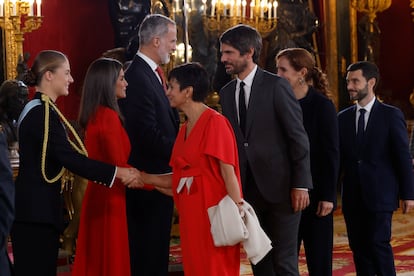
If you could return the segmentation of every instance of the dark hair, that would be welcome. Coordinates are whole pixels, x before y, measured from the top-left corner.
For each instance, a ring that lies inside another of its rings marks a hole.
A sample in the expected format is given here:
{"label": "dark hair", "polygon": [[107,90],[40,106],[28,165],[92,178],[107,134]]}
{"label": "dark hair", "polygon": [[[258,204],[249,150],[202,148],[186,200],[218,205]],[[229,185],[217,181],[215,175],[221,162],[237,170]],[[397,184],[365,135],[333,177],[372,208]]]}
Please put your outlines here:
{"label": "dark hair", "polygon": [[115,87],[123,64],[116,60],[111,58],[99,58],[91,63],[88,69],[83,83],[81,101],[80,109],[78,119],[79,124],[84,130],[88,123],[95,115],[99,106],[105,106],[114,110],[117,112],[123,122],[123,118],[120,113],[115,91]]}
{"label": "dark hair", "polygon": [[371,79],[371,78],[375,78],[376,80],[375,84],[373,88],[375,90],[376,86],[377,87],[380,80],[380,75],[379,70],[376,64],[373,63],[368,61],[359,61],[357,62],[352,64],[348,66],[347,71],[348,72],[350,72],[360,70],[362,71],[362,74],[367,81]]}
{"label": "dark hair", "polygon": [[310,52],[303,48],[287,48],[280,51],[276,56],[276,60],[282,57],[284,57],[288,60],[290,65],[295,69],[293,70],[299,71],[303,68],[307,68],[307,73],[305,76],[305,81],[321,92],[327,97],[331,97],[332,95],[329,89],[329,83],[326,74],[321,71],[316,65],[314,57]]}
{"label": "dark hair", "polygon": [[180,65],[172,69],[169,74],[168,79],[169,81],[175,79],[179,83],[180,91],[188,87],[193,87],[193,91],[192,100],[196,102],[204,102],[204,101],[208,94],[210,85],[209,80],[208,73],[201,64],[195,62],[193,63],[188,63]]}
{"label": "dark hair", "polygon": [[19,115],[21,112],[24,106],[28,101],[28,96],[29,94],[27,86],[21,81],[17,80],[5,80],[0,87],[0,120],[6,117],[9,120],[17,120]]}
{"label": "dark hair", "polygon": [[34,86],[39,85],[42,78],[45,72],[49,71],[54,72],[55,69],[59,67],[68,60],[66,56],[62,53],[58,51],[52,50],[46,50],[39,52],[34,61],[32,66],[26,73],[23,77],[23,81],[26,85],[30,86]]}
{"label": "dark hair", "polygon": [[257,64],[259,60],[260,54],[262,47],[262,38],[260,34],[259,34],[257,30],[247,25],[239,24],[225,31],[220,37],[220,44],[227,44],[236,49],[243,55],[249,52],[252,47],[254,52],[252,59]]}
{"label": "dark hair", "polygon": [[169,25],[177,25],[174,21],[167,17],[163,15],[159,14],[150,14],[145,17],[140,26],[138,35],[139,37],[139,45],[147,45],[150,43],[151,39],[158,36],[162,36],[168,33],[169,29]]}

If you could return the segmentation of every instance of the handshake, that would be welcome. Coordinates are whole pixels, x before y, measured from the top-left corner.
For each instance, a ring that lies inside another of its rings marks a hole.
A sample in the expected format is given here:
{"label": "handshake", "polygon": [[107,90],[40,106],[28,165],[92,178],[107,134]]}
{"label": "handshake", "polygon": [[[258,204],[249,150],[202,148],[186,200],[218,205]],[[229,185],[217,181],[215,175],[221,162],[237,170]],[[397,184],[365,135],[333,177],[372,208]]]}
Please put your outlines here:
{"label": "handshake", "polygon": [[144,188],[148,190],[154,189],[154,188],[161,192],[171,196],[172,195],[171,186],[171,178],[172,174],[164,174],[160,175],[154,174],[149,174],[132,167],[131,168],[117,167],[117,172],[116,177],[120,179],[123,184],[127,187],[133,189],[140,189]]}

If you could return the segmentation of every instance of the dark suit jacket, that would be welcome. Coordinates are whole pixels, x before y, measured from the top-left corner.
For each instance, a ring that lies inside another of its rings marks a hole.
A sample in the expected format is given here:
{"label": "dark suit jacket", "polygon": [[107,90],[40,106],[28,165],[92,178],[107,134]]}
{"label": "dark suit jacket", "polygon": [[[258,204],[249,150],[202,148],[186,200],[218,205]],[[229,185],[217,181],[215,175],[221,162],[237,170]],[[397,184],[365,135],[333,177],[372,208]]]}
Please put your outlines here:
{"label": "dark suit jacket", "polygon": [[338,114],[340,138],[341,167],[343,171],[342,201],[344,212],[354,204],[358,194],[368,210],[376,212],[393,211],[398,208],[399,199],[414,199],[414,180],[411,159],[408,148],[408,138],[406,124],[402,113],[398,108],[375,101],[365,129],[364,142],[360,156],[358,157],[356,141],[356,106],[349,107]]}
{"label": "dark suit jacket", "polygon": [[311,208],[312,212],[315,210],[319,201],[328,201],[333,202],[335,206],[337,196],[336,191],[339,167],[339,137],[337,115],[333,102],[325,96],[310,86],[306,97],[299,100],[302,109],[304,126],[309,138],[310,146],[310,154],[313,188],[310,192],[311,202]]}
{"label": "dark suit jacket", "polygon": [[179,122],[178,114],[176,110],[171,108],[162,85],[149,65],[140,57],[136,55],[125,73],[125,77],[128,82],[127,97],[119,101],[122,112],[126,119],[126,127],[131,143],[131,152],[129,160],[129,164],[139,169],[151,173],[161,173],[172,172],[169,164],[171,152],[178,132]]}
{"label": "dark suit jacket", "polygon": [[[165,173],[173,171],[169,165],[172,150],[179,127],[179,120],[177,111],[171,108],[169,101],[165,94],[165,90],[154,72],[145,60],[136,55],[126,71],[125,77],[128,82],[127,97],[119,101],[121,110],[125,117],[125,125],[131,144],[131,150],[128,163],[138,169],[151,173]],[[151,192],[140,189],[127,189],[126,194],[127,213],[131,263],[131,275],[168,275],[170,233],[173,208],[173,199],[157,191]]]}
{"label": "dark suit jacket", "polygon": [[[45,110],[44,102],[42,100],[41,104],[34,107],[29,111],[21,123],[19,129],[19,148],[20,158],[19,171],[16,181],[16,213],[15,220],[19,222],[38,223],[49,223],[56,226],[60,230],[63,226],[63,204],[62,197],[60,193],[61,188],[61,184],[60,180],[50,184],[45,181],[41,172],[41,156],[44,138]],[[64,127],[55,111],[50,108],[49,112],[50,118],[49,127],[48,146],[46,154],[46,173],[49,179],[54,178],[59,172],[62,166],[74,173],[88,179],[107,185],[111,185],[115,172],[115,167],[111,165],[89,159],[83,155],[75,151],[67,140],[67,134]],[[35,98],[40,99],[41,93],[37,92]]]}
{"label": "dark suit jacket", "polygon": [[9,157],[8,148],[4,131],[1,128],[0,133],[0,273],[2,276],[6,276],[10,275],[10,263],[8,259],[7,252],[7,242],[14,216],[14,198],[15,190],[10,162]]}
{"label": "dark suit jacket", "polygon": [[301,108],[293,93],[289,83],[285,80],[273,74],[258,68],[252,84],[246,119],[246,137],[244,137],[239,127],[235,98],[236,80],[230,82],[220,90],[220,97],[223,113],[229,120],[235,132],[238,146],[242,184],[245,185],[247,164],[249,165],[259,190],[265,199],[273,203],[290,202],[290,189],[295,188],[312,188],[309,155],[309,141],[303,125]]}

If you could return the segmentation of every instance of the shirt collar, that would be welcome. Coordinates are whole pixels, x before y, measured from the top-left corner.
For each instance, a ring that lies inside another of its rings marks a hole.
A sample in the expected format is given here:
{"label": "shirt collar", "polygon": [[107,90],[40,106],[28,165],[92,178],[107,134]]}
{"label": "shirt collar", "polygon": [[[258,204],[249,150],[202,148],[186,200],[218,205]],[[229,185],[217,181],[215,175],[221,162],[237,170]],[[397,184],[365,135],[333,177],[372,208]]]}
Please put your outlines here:
{"label": "shirt collar", "polygon": [[155,71],[158,66],[153,60],[141,52],[139,51],[138,50],[137,55],[140,57],[150,66],[153,71]]}
{"label": "shirt collar", "polygon": [[257,65],[255,65],[255,66],[251,72],[246,76],[244,80],[239,80],[241,79],[237,78],[237,83],[240,83],[242,81],[244,82],[246,86],[251,87],[252,85],[253,80],[257,70]]}
{"label": "shirt collar", "polygon": [[362,108],[366,110],[367,113],[370,113],[371,110],[375,101],[376,97],[373,97],[371,101],[363,107],[360,106],[358,102],[356,105],[357,107],[357,111],[356,109],[357,113],[358,113],[361,108],[362,110]]}

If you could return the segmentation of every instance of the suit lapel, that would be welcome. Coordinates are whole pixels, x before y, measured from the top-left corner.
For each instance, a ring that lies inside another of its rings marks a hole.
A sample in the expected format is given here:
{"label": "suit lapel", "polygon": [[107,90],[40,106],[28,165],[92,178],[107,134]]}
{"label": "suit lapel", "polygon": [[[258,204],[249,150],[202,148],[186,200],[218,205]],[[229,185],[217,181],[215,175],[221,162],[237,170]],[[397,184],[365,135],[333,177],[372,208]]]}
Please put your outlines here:
{"label": "suit lapel", "polygon": [[374,128],[371,126],[380,125],[381,125],[381,122],[375,122],[375,121],[378,117],[377,118],[377,114],[380,104],[376,99],[371,109],[368,120],[366,126],[365,131],[365,135],[364,146],[366,142],[366,141],[370,141],[370,139],[375,138],[370,136],[372,136],[374,132]]}
{"label": "suit lapel", "polygon": [[221,100],[219,101],[222,103],[223,107],[223,113],[227,118],[232,126],[234,131],[234,133],[238,141],[243,141],[244,137],[240,128],[239,124],[237,107],[236,106],[235,96],[236,90],[236,85],[237,83],[236,79],[233,79],[224,87],[220,93]]}
{"label": "suit lapel", "polygon": [[133,58],[137,60],[138,66],[142,68],[144,73],[146,74],[153,84],[155,89],[154,90],[155,94],[159,97],[164,104],[168,106],[169,114],[171,119],[176,127],[177,131],[179,127],[179,117],[178,112],[175,108],[171,108],[170,105],[169,101],[166,95],[165,96],[165,91],[163,86],[155,74],[156,74],[151,68],[147,62],[143,59],[137,55]]}
{"label": "suit lapel", "polygon": [[137,61],[138,68],[142,68],[143,71],[151,81],[152,82],[155,89],[159,95],[165,95],[164,89],[162,85],[159,80],[155,74],[156,74],[152,69],[147,62],[137,55],[136,54],[135,58]]}
{"label": "suit lapel", "polygon": [[254,113],[256,110],[255,106],[256,106],[257,101],[260,96],[260,92],[263,87],[261,87],[263,76],[263,70],[258,67],[255,75],[253,79],[249,100],[246,116],[246,137],[248,137],[251,128],[253,123]]}
{"label": "suit lapel", "polygon": [[[381,103],[376,100],[375,101],[370,111],[370,112],[366,125],[364,133],[362,149],[362,154],[367,146],[367,141],[372,141],[372,139],[375,139],[375,135],[377,135],[373,126],[377,125],[381,125],[381,122],[375,122],[378,118],[377,114],[380,104]],[[355,147],[356,148],[357,148],[356,135],[356,128],[357,130],[356,121],[356,105],[355,105],[352,117],[353,123],[353,134],[354,132],[353,139]]]}
{"label": "suit lapel", "polygon": [[353,135],[353,137],[352,135],[354,145],[356,145],[357,126],[356,119],[356,109],[357,111],[356,105],[354,105],[352,110],[351,117],[351,121],[352,129],[350,130]]}
{"label": "suit lapel", "polygon": [[357,148],[358,148],[356,135],[357,135],[356,115],[356,105],[355,103],[350,111],[348,118],[349,122],[347,125],[349,126],[349,129],[345,129],[345,133],[349,133],[352,135],[350,136],[351,140],[347,143],[351,143],[350,148],[354,153],[356,155],[358,155]]}
{"label": "suit lapel", "polygon": [[240,130],[238,118],[238,114],[237,111],[235,98],[236,84],[237,83],[236,80],[232,80],[230,84],[228,85],[224,95],[227,99],[228,104],[229,102],[230,113],[229,111],[229,116],[228,118],[231,124],[235,126],[238,126],[239,132]]}

